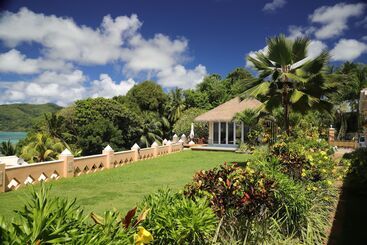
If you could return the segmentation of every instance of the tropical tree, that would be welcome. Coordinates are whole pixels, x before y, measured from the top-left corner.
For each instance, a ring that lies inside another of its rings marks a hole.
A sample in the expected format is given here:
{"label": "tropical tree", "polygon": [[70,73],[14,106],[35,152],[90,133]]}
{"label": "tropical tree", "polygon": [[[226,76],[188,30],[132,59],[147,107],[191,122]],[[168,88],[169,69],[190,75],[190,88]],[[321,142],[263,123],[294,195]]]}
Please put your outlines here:
{"label": "tropical tree", "polygon": [[182,113],[186,106],[185,103],[185,99],[183,94],[182,89],[176,88],[172,90],[171,90],[168,95],[168,101],[167,105],[168,115],[168,119],[173,123],[174,123],[181,117]]}
{"label": "tropical tree", "polygon": [[163,132],[162,129],[163,125],[168,122],[164,119],[162,120],[156,113],[152,112],[145,111],[141,114],[143,114],[143,119],[144,121],[140,129],[140,140],[139,140],[141,145],[148,147],[155,141],[162,141]]}
{"label": "tropical tree", "polygon": [[342,65],[341,69],[337,73],[339,76],[340,74],[344,81],[344,85],[341,90],[341,97],[343,101],[347,101],[357,114],[357,128],[359,129],[360,123],[359,125],[360,120],[359,105],[360,91],[367,87],[367,67],[366,65],[350,63],[351,62],[347,62]]}
{"label": "tropical tree", "polygon": [[186,110],[185,110],[179,120],[174,124],[173,129],[174,133],[175,133],[180,136],[183,134],[188,135],[190,134],[191,128],[191,124],[194,123],[194,126],[195,138],[207,138],[208,136],[208,123],[204,122],[195,122],[194,121],[195,118],[200,115],[206,112],[208,110],[197,108],[190,108]]}
{"label": "tropical tree", "polygon": [[291,110],[295,111],[304,112],[312,108],[321,109],[330,109],[330,104],[323,98],[331,90],[326,85],[324,76],[322,75],[323,69],[329,58],[328,51],[322,51],[317,57],[313,58],[307,56],[307,49],[310,43],[309,39],[301,37],[294,40],[286,39],[284,35],[280,35],[267,40],[267,52],[257,52],[254,57],[249,55],[248,59],[259,72],[259,76],[251,82],[250,87],[242,95],[256,97],[263,101],[265,111],[270,111],[279,107],[283,107],[284,126],[287,134],[290,134],[289,114]]}
{"label": "tropical tree", "polygon": [[6,156],[12,156],[16,154],[16,148],[10,141],[10,140],[2,142],[1,141],[0,149],[0,153]]}
{"label": "tropical tree", "polygon": [[62,139],[62,135],[63,119],[61,116],[56,115],[56,113],[50,113],[48,114],[44,114],[44,120],[46,125],[46,131],[53,137],[60,139]]}
{"label": "tropical tree", "polygon": [[40,162],[57,159],[58,155],[64,150],[64,145],[58,140],[51,137],[50,135],[42,133],[36,133],[31,136],[28,144],[22,147],[21,153],[21,157],[25,160],[29,162]]}

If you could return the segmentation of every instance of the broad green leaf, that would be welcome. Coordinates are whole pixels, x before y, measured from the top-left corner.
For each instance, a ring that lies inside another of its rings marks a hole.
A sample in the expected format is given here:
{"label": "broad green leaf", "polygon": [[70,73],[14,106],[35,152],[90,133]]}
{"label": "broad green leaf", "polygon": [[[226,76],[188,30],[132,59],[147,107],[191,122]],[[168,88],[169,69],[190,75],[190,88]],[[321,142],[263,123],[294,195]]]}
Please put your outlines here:
{"label": "broad green leaf", "polygon": [[305,95],[306,94],[301,91],[295,89],[292,94],[290,98],[291,103],[295,103],[298,102],[301,97]]}
{"label": "broad green leaf", "polygon": [[269,89],[270,83],[266,81],[263,82],[256,86],[251,88],[244,92],[244,95],[248,97],[257,97],[259,95],[264,95],[268,93]]}

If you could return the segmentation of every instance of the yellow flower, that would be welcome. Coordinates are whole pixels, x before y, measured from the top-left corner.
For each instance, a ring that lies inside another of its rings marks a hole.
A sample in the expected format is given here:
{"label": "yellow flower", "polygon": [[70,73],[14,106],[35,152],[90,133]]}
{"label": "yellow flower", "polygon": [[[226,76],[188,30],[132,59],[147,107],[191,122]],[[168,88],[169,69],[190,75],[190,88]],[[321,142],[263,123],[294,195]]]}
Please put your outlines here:
{"label": "yellow flower", "polygon": [[302,169],[302,171],[301,176],[304,177],[306,176],[306,172],[305,169]]}
{"label": "yellow flower", "polygon": [[331,186],[332,185],[332,181],[328,180],[326,181],[327,185]]}
{"label": "yellow flower", "polygon": [[313,186],[312,189],[313,191],[317,191],[319,189],[317,187]]}
{"label": "yellow flower", "polygon": [[153,238],[152,234],[143,227],[141,226],[140,226],[136,229],[138,229],[138,233],[134,235],[135,244],[138,245],[142,245],[150,243],[152,240],[153,242]]}
{"label": "yellow flower", "polygon": [[324,169],[321,169],[322,174],[323,173],[324,173],[328,172]]}

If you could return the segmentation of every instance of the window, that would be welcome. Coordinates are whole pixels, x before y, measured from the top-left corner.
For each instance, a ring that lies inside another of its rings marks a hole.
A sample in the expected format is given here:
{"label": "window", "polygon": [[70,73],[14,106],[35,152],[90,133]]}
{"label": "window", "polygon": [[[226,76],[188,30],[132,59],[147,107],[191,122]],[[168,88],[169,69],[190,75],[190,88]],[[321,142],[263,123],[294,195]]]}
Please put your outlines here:
{"label": "window", "polygon": [[218,122],[214,122],[213,125],[213,144],[219,144],[219,124]]}

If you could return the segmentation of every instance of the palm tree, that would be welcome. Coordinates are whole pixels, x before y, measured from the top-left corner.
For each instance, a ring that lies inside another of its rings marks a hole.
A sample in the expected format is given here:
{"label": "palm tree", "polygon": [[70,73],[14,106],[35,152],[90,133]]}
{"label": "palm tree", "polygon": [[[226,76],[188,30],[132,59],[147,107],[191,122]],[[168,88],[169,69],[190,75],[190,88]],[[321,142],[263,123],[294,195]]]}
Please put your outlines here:
{"label": "palm tree", "polygon": [[51,160],[55,160],[58,156],[64,149],[64,145],[59,141],[53,138],[46,134],[42,133],[37,133],[32,136],[29,144],[24,146],[21,151],[21,157],[27,161],[32,162],[41,162]]}
{"label": "palm tree", "polygon": [[155,141],[162,141],[163,132],[162,129],[164,120],[160,119],[158,115],[157,114],[153,112],[143,111],[143,116],[144,122],[142,128],[140,128],[140,144],[144,145],[144,146],[148,147]]}
{"label": "palm tree", "polygon": [[16,154],[16,149],[12,143],[11,143],[9,139],[8,141],[1,142],[0,149],[0,153],[6,156],[12,156]]}
{"label": "palm tree", "polygon": [[169,94],[168,108],[168,119],[173,123],[174,123],[181,117],[182,113],[186,107],[184,97],[182,90],[183,89],[176,88],[175,89],[170,91]]}
{"label": "palm tree", "polygon": [[255,69],[259,71],[259,76],[251,82],[250,88],[243,93],[243,97],[249,96],[256,97],[263,101],[265,109],[270,112],[275,108],[282,107],[285,125],[285,129],[288,135],[290,134],[289,117],[290,110],[304,112],[311,108],[324,109],[330,109],[330,104],[324,100],[325,94],[331,90],[326,85],[322,72],[324,67],[328,60],[329,56],[327,51],[323,51],[315,58],[307,57],[307,49],[311,41],[306,38],[298,38],[294,40],[286,39],[284,35],[280,35],[267,40],[267,53],[257,52],[255,57],[248,56],[248,60],[253,64]]}

